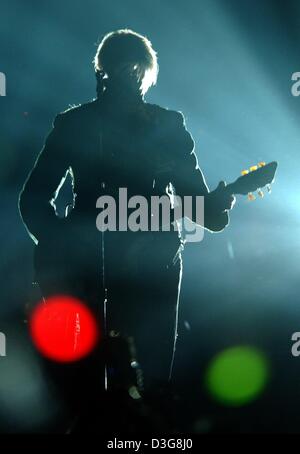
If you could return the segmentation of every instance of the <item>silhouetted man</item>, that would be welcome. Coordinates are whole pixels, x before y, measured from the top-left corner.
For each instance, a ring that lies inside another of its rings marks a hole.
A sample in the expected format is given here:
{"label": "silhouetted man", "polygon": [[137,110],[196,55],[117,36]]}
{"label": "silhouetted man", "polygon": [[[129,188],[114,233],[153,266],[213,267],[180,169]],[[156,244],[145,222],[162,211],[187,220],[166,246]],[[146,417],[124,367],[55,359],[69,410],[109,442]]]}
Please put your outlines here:
{"label": "silhouetted man", "polygon": [[[119,30],[105,36],[98,48],[95,60],[95,66],[98,82],[97,99],[89,103],[70,109],[56,117],[53,127],[20,195],[20,209],[23,220],[32,238],[38,246],[36,258],[36,275],[44,296],[63,293],[76,295],[97,311],[108,332],[114,331],[134,337],[139,360],[149,384],[154,379],[168,379],[175,347],[180,283],[182,268],[180,249],[182,242],[177,232],[112,231],[100,232],[96,227],[96,201],[102,194],[117,198],[119,188],[127,188],[128,196],[141,195],[148,199],[154,195],[160,196],[172,193],[181,196],[205,196],[205,228],[220,232],[228,223],[228,210],[232,207],[233,197],[226,194],[222,181],[215,191],[209,192],[195,155],[193,139],[185,128],[183,114],[144,102],[144,96],[149,88],[156,83],[158,68],[156,54],[148,39],[130,30]],[[72,177],[74,198],[63,220],[55,214],[55,200],[68,172]]]}

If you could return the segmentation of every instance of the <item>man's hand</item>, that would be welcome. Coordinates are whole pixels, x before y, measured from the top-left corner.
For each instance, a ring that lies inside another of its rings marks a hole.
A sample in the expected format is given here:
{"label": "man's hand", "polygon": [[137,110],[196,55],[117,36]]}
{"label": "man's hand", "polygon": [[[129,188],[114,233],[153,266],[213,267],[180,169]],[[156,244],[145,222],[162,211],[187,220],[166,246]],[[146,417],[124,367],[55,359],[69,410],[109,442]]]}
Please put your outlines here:
{"label": "man's hand", "polygon": [[221,181],[215,190],[209,193],[205,198],[205,227],[209,230],[217,232],[223,230],[229,223],[229,215],[228,210],[231,210],[235,204],[236,198],[231,194],[226,191],[226,183],[223,181]]}

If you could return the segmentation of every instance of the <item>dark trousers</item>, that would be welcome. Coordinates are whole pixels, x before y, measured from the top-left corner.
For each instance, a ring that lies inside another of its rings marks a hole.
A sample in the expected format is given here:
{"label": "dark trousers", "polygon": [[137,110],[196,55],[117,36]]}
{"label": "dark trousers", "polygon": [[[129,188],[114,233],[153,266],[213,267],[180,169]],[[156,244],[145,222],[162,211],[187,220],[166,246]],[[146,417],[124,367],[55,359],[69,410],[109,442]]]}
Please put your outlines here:
{"label": "dark trousers", "polygon": [[[80,299],[92,309],[101,326],[101,331],[107,335],[113,331],[123,336],[133,337],[136,349],[137,358],[143,372],[145,387],[153,385],[156,381],[167,381],[169,378],[176,335],[176,323],[178,311],[178,294],[182,265],[180,253],[175,262],[173,260],[179,246],[177,235],[169,232],[136,232],[107,232],[103,234],[92,229],[84,231],[79,227],[68,231],[64,228],[40,242],[35,257],[36,277],[45,298],[59,293],[75,296]],[[81,364],[68,367],[78,374],[81,366],[88,381],[92,381],[93,369],[98,378],[96,382],[102,386],[104,382],[103,377],[103,368],[100,363],[103,359],[100,345],[97,354],[95,353]]]}

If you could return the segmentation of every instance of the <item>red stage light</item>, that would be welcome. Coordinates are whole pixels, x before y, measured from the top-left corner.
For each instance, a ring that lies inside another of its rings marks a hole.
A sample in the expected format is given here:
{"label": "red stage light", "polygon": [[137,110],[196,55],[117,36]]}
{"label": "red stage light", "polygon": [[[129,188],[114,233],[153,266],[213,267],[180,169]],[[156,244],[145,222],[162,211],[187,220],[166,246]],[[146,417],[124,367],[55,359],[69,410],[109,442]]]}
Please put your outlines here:
{"label": "red stage light", "polygon": [[99,329],[95,318],[89,309],[76,298],[69,296],[60,295],[48,298],[45,302],[41,302],[32,313],[29,323],[30,331],[32,339],[36,347],[45,357],[58,362],[71,362],[79,360],[88,355],[94,348],[99,338]]}

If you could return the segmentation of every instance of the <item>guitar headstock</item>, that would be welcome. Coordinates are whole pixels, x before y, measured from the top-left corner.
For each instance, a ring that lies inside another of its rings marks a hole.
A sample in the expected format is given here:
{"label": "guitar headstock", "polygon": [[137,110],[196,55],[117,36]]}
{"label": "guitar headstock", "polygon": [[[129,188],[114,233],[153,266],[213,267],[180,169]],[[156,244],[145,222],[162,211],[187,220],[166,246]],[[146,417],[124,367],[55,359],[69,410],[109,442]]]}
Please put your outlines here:
{"label": "guitar headstock", "polygon": [[242,176],[237,179],[231,186],[231,188],[235,194],[248,195],[248,200],[255,200],[255,196],[253,192],[257,191],[257,194],[261,197],[265,196],[262,188],[266,187],[267,191],[271,193],[271,185],[274,180],[278,164],[275,161],[270,163],[261,162],[256,165],[250,167],[249,170],[243,170],[241,173]]}

